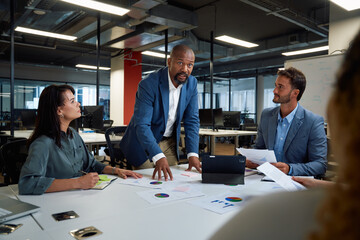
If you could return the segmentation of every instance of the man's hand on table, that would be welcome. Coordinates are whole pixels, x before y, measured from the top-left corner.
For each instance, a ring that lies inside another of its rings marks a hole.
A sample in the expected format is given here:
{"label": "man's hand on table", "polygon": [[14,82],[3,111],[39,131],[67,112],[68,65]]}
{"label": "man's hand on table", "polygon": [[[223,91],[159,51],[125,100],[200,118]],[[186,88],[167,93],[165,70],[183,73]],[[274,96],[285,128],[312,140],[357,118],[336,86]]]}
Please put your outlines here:
{"label": "man's hand on table", "polygon": [[170,180],[173,180],[172,172],[171,171],[167,160],[164,156],[164,158],[162,158],[157,161],[156,162],[155,167],[152,178],[155,179],[157,173],[158,177],[158,180],[161,180],[162,174],[161,172],[163,172],[165,180],[166,182],[170,177]]}
{"label": "man's hand on table", "polygon": [[189,158],[189,165],[188,169],[185,170],[187,171],[191,171],[192,167],[193,167],[200,173],[202,172],[201,167],[202,167],[198,157],[192,156],[190,157]]}

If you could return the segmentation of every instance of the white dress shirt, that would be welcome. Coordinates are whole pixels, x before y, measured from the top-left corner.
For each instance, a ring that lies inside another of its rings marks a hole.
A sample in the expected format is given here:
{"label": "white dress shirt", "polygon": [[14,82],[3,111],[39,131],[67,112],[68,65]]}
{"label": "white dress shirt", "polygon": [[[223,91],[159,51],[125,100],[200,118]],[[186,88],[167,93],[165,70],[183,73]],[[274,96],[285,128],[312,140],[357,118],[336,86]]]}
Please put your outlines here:
{"label": "white dress shirt", "polygon": [[[181,92],[182,84],[180,85],[176,88],[173,84],[172,82],[168,71],[169,94],[169,107],[168,118],[165,131],[163,136],[167,137],[171,137],[171,136],[173,132],[174,124],[176,120],[177,116],[177,110],[180,96]],[[160,159],[164,157],[165,157],[164,153],[160,153],[151,158],[154,163],[154,164]],[[194,156],[198,157],[198,153],[187,153],[187,158],[191,157],[189,156]]]}

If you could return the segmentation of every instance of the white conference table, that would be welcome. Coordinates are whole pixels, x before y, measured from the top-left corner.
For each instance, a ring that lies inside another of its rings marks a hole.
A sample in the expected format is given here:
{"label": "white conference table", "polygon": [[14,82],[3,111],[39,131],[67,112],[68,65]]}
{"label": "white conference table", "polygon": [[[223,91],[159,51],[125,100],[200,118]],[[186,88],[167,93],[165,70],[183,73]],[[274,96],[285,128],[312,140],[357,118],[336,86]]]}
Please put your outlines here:
{"label": "white conference table", "polygon": [[[205,195],[197,198],[185,199],[165,203],[151,204],[140,197],[137,192],[149,190],[142,187],[121,184],[116,180],[103,190],[78,190],[54,193],[48,193],[37,196],[30,196],[18,195],[17,184],[0,188],[0,194],[9,194],[9,188],[13,191],[12,195],[23,201],[37,205],[41,207],[39,211],[29,216],[13,220],[8,223],[25,224],[14,232],[0,237],[5,240],[10,239],[15,240],[19,239],[74,240],[69,232],[76,229],[93,226],[103,232],[100,236],[94,236],[88,239],[112,240],[117,239],[171,239],[178,240],[189,239],[207,239],[232,217],[237,213],[237,211],[229,212],[221,215],[189,203],[193,199],[205,198],[229,191],[254,196],[261,196],[278,191],[284,191],[277,184],[270,182],[261,182],[261,175],[252,175],[245,178],[245,185],[231,186],[220,184],[202,184],[200,180],[190,182],[200,188]],[[73,219],[57,222],[52,218],[51,214],[74,210],[81,217]],[[186,169],[187,165],[171,166],[173,174],[180,174]],[[138,170],[145,177],[151,177],[153,169]]]}
{"label": "white conference table", "polygon": [[234,141],[235,145],[234,154],[236,155],[237,153],[236,148],[239,147],[239,136],[248,136],[257,135],[257,131],[253,131],[235,130],[227,130],[221,129],[213,131],[212,129],[206,129],[200,128],[199,133],[200,136],[209,136],[210,138],[210,151],[211,155],[215,155],[215,149],[216,143],[215,138],[218,137],[234,137]]}

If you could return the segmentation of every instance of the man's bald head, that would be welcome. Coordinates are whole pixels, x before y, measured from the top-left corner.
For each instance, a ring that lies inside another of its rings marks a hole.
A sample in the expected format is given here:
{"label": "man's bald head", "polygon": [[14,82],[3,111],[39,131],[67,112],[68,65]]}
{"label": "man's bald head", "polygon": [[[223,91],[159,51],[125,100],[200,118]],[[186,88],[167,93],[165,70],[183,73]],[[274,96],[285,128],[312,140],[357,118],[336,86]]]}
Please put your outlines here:
{"label": "man's bald head", "polygon": [[176,45],[172,50],[170,54],[170,58],[173,58],[177,56],[182,53],[190,53],[194,56],[193,57],[195,56],[193,50],[189,47],[185,45],[179,44],[181,45]]}

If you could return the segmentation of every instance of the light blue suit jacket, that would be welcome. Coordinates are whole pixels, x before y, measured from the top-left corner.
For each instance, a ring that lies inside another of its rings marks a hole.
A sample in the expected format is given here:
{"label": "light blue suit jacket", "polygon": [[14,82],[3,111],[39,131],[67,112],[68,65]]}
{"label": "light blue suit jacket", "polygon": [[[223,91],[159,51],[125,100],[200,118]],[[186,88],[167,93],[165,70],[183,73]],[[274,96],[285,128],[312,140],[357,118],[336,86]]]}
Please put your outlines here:
{"label": "light blue suit jacket", "polygon": [[[132,166],[139,166],[144,163],[147,159],[151,159],[157,154],[162,152],[158,144],[162,138],[165,131],[168,118],[169,106],[169,92],[168,69],[169,68],[165,67],[156,72],[151,74],[140,82],[137,90],[134,114],[120,143],[120,147],[126,158]],[[198,101],[197,82],[196,78],[190,75],[187,81],[182,87],[177,110],[177,118],[174,124],[174,129],[177,145],[179,145],[181,125],[181,120],[183,120],[185,132],[185,141],[187,153],[191,152],[198,153],[199,145],[199,128]],[[179,155],[177,146],[177,153]]]}
{"label": "light blue suit jacket", "polygon": [[[311,112],[299,105],[298,109],[290,126],[285,142],[283,152],[283,161],[293,167],[292,175],[302,175],[317,176],[325,173],[327,165],[327,140],[324,128],[324,121],[322,117]],[[279,107],[265,109],[262,113],[257,135],[255,146],[258,149],[267,149],[272,150],[274,149],[277,126],[278,114],[281,108]]]}

